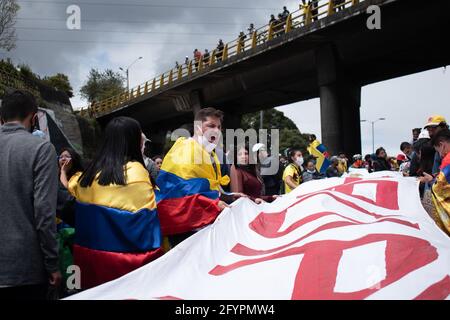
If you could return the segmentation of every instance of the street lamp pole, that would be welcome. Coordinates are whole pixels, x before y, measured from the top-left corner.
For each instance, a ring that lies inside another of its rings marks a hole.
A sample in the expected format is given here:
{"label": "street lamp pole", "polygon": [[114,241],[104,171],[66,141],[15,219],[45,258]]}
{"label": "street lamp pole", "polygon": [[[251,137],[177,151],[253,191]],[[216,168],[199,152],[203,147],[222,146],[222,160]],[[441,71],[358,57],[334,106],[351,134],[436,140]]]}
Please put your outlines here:
{"label": "street lamp pole", "polygon": [[123,71],[124,72],[125,72],[127,79],[127,92],[129,92],[130,88],[129,75],[129,71],[132,65],[133,65],[138,61],[144,58],[142,57],[140,57],[138,58],[126,68],[126,70],[123,69],[125,68],[120,67],[119,69]]}
{"label": "street lamp pole", "polygon": [[369,120],[361,120],[361,122],[370,122],[372,126],[372,153],[375,153],[375,148],[374,139],[375,133],[374,126],[376,122],[386,120],[386,118],[380,118],[378,119],[373,121]]}

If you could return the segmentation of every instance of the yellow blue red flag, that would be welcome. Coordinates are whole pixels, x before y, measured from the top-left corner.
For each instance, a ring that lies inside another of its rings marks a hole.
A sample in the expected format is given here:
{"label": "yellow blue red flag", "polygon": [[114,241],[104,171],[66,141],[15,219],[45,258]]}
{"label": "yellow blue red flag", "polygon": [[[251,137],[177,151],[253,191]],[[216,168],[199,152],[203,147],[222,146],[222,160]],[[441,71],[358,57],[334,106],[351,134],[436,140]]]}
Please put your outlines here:
{"label": "yellow blue red flag", "polygon": [[329,156],[326,147],[322,144],[316,139],[310,144],[308,148],[308,152],[316,158],[316,167],[317,171],[321,173],[325,173],[326,170],[330,165],[331,164],[328,158]]}
{"label": "yellow blue red flag", "polygon": [[220,161],[215,153],[209,154],[195,139],[182,137],[177,140],[164,159],[157,181],[158,188],[156,192],[160,222],[163,235],[172,235],[191,231],[212,223],[220,212],[218,205],[221,185],[227,185],[230,180],[228,176],[221,176]]}
{"label": "yellow blue red flag", "polygon": [[91,186],[84,188],[79,185],[80,173],[75,174],[69,182],[68,189],[77,200],[76,205],[74,257],[75,264],[79,266],[83,273],[81,285],[83,289],[92,287],[112,280],[132,271],[157,258],[162,254],[161,245],[162,238],[153,189],[147,170],[138,162],[128,162],[125,169],[126,185],[115,185],[101,186],[96,179]]}

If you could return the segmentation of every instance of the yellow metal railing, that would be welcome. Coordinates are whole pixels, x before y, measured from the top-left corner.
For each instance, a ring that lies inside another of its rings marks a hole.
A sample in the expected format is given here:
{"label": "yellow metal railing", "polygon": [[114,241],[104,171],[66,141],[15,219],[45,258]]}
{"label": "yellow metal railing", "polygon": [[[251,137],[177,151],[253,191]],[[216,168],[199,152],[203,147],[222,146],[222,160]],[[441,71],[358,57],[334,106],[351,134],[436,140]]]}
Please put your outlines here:
{"label": "yellow metal railing", "polygon": [[197,60],[192,60],[176,68],[170,70],[134,88],[129,91],[92,104],[89,106],[80,110],[81,116],[95,116],[107,113],[115,110],[141,96],[160,89],[183,79],[189,77],[233,56],[240,54],[254,48],[283,34],[288,33],[295,29],[306,26],[315,21],[334,14],[339,10],[353,6],[366,0],[330,0],[326,1],[320,1],[309,3],[306,5],[300,4],[297,10],[289,14],[286,20],[274,22],[264,26],[254,31],[253,34],[246,34],[246,38],[239,37],[231,42],[224,44],[223,49],[215,49],[210,52],[209,58]]}

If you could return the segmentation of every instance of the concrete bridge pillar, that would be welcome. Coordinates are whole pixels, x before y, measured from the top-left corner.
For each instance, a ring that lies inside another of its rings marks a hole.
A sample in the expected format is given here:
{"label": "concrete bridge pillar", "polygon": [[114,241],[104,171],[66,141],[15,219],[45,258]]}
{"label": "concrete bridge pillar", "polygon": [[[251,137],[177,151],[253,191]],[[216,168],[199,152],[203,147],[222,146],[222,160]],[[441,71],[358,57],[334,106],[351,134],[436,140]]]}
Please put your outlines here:
{"label": "concrete bridge pillar", "polygon": [[161,155],[163,155],[164,148],[166,141],[167,130],[163,130],[162,131],[154,132],[145,132],[147,138],[151,140],[152,141],[150,147],[150,152],[152,156]]}
{"label": "concrete bridge pillar", "polygon": [[361,99],[361,86],[352,82],[343,69],[339,64],[336,53],[331,46],[326,46],[316,51],[316,57],[318,77],[320,93],[322,139],[323,143],[328,149],[331,154],[336,154],[343,150],[349,157],[354,154],[361,153],[360,107]]}

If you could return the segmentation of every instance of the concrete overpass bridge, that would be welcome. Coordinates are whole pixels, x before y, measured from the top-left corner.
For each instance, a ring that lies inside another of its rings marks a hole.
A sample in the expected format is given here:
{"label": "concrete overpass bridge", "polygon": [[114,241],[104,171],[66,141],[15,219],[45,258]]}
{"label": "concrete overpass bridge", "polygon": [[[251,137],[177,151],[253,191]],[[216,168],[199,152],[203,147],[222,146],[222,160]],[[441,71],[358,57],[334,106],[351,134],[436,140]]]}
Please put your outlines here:
{"label": "concrete overpass bridge", "polygon": [[[319,1],[319,7],[315,9],[312,5],[302,6],[284,21],[271,24],[257,30],[244,41],[238,39],[213,52],[210,58],[200,61],[197,68],[194,62],[169,71],[123,94],[98,103],[80,112],[95,117],[103,125],[113,117],[125,115],[139,120],[145,132],[155,141],[163,144],[166,132],[192,121],[194,112],[202,107],[213,106],[225,111],[225,128],[234,128],[239,126],[241,115],[247,113],[320,97],[322,137],[323,143],[334,153],[344,149],[348,154],[361,153],[360,114],[361,88],[366,85],[439,67],[450,65],[450,52],[447,40],[450,29],[450,0],[346,0],[344,9],[337,6],[338,0]],[[367,21],[371,15],[366,10],[376,4],[381,10],[381,30],[372,30],[367,27]],[[306,111],[299,108],[298,113]]]}

